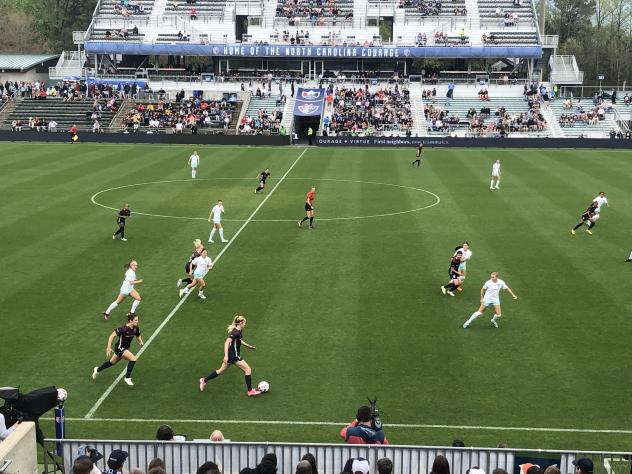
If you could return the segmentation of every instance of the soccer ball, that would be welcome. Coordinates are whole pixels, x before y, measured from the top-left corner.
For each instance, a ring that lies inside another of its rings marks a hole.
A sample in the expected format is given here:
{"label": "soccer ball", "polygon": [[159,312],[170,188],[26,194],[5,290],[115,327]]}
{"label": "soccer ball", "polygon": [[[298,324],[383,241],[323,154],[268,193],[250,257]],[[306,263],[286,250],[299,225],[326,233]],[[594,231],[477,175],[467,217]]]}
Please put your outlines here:
{"label": "soccer ball", "polygon": [[262,392],[266,392],[269,391],[269,383],[266,381],[261,381],[258,385],[258,390]]}
{"label": "soccer ball", "polygon": [[67,391],[63,388],[57,388],[57,395],[58,401],[64,402],[67,398]]}

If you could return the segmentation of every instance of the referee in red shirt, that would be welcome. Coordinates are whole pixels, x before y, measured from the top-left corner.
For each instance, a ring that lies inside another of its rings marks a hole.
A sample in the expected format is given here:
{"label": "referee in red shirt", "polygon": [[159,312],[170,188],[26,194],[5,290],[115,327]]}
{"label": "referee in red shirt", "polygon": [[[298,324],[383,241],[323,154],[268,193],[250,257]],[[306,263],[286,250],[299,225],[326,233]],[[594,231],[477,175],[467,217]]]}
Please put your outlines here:
{"label": "referee in red shirt", "polygon": [[313,185],[310,190],[306,195],[305,208],[306,216],[300,221],[297,222],[300,229],[303,223],[309,219],[310,224],[309,227],[310,229],[314,229],[313,223],[314,217],[314,209],[313,205],[315,197],[315,189],[316,189]]}

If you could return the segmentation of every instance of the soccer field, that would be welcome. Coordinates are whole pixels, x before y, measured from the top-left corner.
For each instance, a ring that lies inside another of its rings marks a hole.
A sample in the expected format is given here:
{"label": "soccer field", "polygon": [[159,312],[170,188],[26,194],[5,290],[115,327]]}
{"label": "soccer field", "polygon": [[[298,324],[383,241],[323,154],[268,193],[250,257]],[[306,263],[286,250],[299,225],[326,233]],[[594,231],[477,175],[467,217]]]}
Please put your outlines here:
{"label": "soccer field", "polygon": [[[0,161],[1,311],[0,385],[20,386],[24,392],[51,384],[68,389],[67,437],[153,439],[157,425],[166,420],[177,432],[201,439],[217,428],[233,440],[339,442],[338,430],[370,396],[377,396],[388,439],[397,444],[445,445],[459,437],[469,446],[494,446],[500,441],[526,448],[628,449],[632,441],[632,399],[629,395],[631,301],[628,289],[632,266],[623,262],[630,250],[632,160],[629,151],[427,149],[422,167],[411,167],[415,149],[400,149],[197,147],[202,160],[197,179],[191,181],[187,160],[195,146],[24,144],[3,144]],[[101,315],[117,294],[124,275],[123,265],[133,258],[139,262],[137,289],[144,299],[138,310],[145,347],[133,372],[134,388],[116,381],[125,365],[121,363],[91,380],[91,369],[105,360],[106,339],[115,327],[123,325],[132,300],[126,300],[105,323]],[[210,207],[218,199],[225,201],[224,229],[230,244],[208,244],[211,258],[222,255],[208,278],[207,301],[193,294],[180,305],[176,285],[196,238],[208,240]],[[248,399],[241,371],[234,367],[199,392],[198,379],[221,365],[227,325],[238,312],[249,319],[243,337],[258,350],[242,349],[242,355],[253,368],[253,381],[269,380],[271,392]],[[496,270],[520,298],[514,301],[505,291],[501,297],[503,316],[498,330],[489,326],[490,310],[465,330],[460,326],[478,306],[480,287]],[[454,246],[469,240],[473,254],[463,292],[452,298],[441,294]],[[590,237],[582,227],[574,237],[568,232],[597,192],[604,191],[610,202]],[[316,229],[297,228],[309,186],[316,186]],[[114,241],[116,210],[129,201],[132,214],[126,226],[127,242]],[[489,191],[491,164],[500,158],[503,174],[500,191]],[[267,166],[273,174],[264,192],[255,196],[256,175]],[[52,421],[43,422],[45,434],[53,437]]]}

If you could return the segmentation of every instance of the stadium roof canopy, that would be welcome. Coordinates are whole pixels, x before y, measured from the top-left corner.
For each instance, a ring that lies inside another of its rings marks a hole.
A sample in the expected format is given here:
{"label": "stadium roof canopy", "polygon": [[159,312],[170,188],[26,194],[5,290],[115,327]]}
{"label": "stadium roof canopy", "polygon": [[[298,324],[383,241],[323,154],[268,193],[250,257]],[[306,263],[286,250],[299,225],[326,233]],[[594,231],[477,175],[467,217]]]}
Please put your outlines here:
{"label": "stadium roof canopy", "polygon": [[30,69],[50,60],[56,59],[61,55],[57,54],[0,54],[0,70],[9,71],[20,71],[22,72]]}

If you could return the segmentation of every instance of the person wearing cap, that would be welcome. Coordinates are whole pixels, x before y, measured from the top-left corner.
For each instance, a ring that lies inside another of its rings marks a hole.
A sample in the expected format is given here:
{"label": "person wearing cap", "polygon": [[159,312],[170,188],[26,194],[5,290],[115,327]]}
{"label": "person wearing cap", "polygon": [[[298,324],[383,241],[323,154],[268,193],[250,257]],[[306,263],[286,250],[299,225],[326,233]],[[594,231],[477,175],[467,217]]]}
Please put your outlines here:
{"label": "person wearing cap", "polygon": [[376,430],[372,425],[371,408],[368,406],[363,406],[358,409],[356,419],[349,425],[341,429],[340,434],[346,443],[353,444],[388,444],[388,441],[385,437],[384,433],[380,430]]}
{"label": "person wearing cap", "polygon": [[119,449],[116,449],[110,453],[107,462],[108,469],[103,474],[122,474],[123,465],[129,456],[127,452]]}
{"label": "person wearing cap", "polygon": [[370,468],[369,463],[366,459],[360,458],[353,460],[352,467],[352,474],[369,474],[369,472]]}
{"label": "person wearing cap", "polygon": [[575,474],[592,474],[594,468],[592,459],[587,458],[581,458],[573,461],[572,464],[576,467]]}

